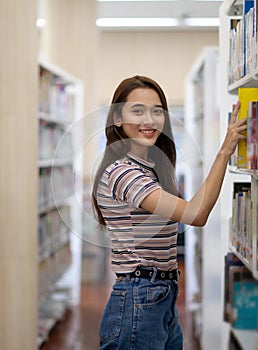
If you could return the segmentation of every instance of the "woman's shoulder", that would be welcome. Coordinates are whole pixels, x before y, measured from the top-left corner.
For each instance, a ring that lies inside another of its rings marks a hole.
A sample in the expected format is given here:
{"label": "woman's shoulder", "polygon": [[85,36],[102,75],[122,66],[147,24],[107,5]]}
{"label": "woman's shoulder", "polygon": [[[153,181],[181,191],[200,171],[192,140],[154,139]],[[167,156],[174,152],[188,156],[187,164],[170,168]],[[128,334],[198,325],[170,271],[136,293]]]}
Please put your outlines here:
{"label": "woman's shoulder", "polygon": [[139,164],[138,164],[128,157],[124,157],[115,161],[106,168],[106,174],[110,174],[109,175],[115,172],[119,172],[118,173],[126,171],[135,170],[141,171],[143,170]]}

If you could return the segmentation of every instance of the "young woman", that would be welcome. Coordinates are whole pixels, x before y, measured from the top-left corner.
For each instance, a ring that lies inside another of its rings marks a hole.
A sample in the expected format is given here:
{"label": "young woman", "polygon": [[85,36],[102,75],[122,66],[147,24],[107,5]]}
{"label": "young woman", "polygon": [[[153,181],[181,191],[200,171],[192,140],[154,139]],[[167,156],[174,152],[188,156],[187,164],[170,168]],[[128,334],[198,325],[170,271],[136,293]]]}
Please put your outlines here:
{"label": "young woman", "polygon": [[111,240],[112,248],[112,268],[117,278],[101,320],[100,329],[100,350],[108,349],[131,350],[164,350],[171,349],[180,350],[184,345],[176,307],[176,301],[178,292],[177,235],[178,222],[199,226],[204,225],[218,197],[221,187],[229,158],[240,139],[244,139],[243,132],[246,128],[245,121],[237,122],[239,102],[235,106],[225,139],[219,151],[208,176],[202,186],[190,201],[180,198],[176,187],[175,174],[176,152],[169,119],[168,107],[164,93],[158,84],[150,78],[137,76],[123,80],[115,91],[107,119],[106,132],[107,142],[104,156],[96,175],[93,191],[93,202],[99,223],[106,226]]}

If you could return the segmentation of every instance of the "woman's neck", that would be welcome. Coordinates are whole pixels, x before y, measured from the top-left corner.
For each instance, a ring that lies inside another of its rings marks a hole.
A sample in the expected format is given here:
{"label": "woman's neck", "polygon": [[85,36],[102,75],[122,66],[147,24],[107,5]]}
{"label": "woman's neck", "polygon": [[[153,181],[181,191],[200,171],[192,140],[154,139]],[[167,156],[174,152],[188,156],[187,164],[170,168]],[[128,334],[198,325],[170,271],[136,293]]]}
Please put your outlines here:
{"label": "woman's neck", "polygon": [[143,160],[147,161],[148,157],[148,148],[144,147],[134,147],[134,145],[132,145],[130,149],[130,153],[131,153],[138,157],[139,158],[143,159]]}

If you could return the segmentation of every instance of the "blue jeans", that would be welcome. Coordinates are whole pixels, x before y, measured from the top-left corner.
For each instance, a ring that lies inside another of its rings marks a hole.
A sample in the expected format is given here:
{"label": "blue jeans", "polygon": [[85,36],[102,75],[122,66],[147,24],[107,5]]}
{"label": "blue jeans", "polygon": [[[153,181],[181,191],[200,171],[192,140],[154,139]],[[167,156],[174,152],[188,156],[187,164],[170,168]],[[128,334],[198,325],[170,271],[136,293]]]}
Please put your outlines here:
{"label": "blue jeans", "polygon": [[130,278],[130,276],[123,277],[119,277],[114,286],[102,317],[100,328],[100,350],[183,350],[183,338],[181,329],[178,318],[178,312],[176,306],[176,302],[178,291],[178,285],[176,281],[172,280],[155,280],[155,271],[151,280],[142,278]]}

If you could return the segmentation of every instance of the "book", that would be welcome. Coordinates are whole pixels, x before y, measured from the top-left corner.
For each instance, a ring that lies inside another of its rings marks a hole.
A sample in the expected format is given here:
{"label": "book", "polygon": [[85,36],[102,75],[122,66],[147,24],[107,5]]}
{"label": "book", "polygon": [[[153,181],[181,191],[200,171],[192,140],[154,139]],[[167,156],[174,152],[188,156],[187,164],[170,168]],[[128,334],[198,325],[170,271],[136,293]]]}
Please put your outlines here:
{"label": "book", "polygon": [[250,21],[252,26],[253,22],[254,2],[254,0],[245,0],[244,3],[243,31],[243,59],[244,63],[243,76],[244,76],[251,71],[248,71],[249,61],[250,56],[251,58],[252,37],[252,29],[250,26]]}
{"label": "book", "polygon": [[240,36],[240,32],[242,31],[239,30],[241,23],[241,18],[234,18],[230,20],[229,46],[229,54],[228,75],[228,81],[229,85],[233,83],[240,78],[238,73],[239,71],[239,42],[241,42]]}
{"label": "book", "polygon": [[[239,88],[238,91],[238,98],[240,102],[240,108],[238,114],[238,120],[241,120],[248,117],[248,106],[250,101],[258,101],[258,88]],[[239,140],[238,147],[238,155],[237,164],[239,168],[247,169],[247,141],[245,140]]]}
{"label": "book", "polygon": [[230,322],[233,328],[237,329],[248,330],[256,330],[258,325],[257,323],[258,319],[258,283],[253,277],[250,271],[244,266],[231,266],[229,273],[229,286],[230,314]]}
{"label": "book", "polygon": [[251,182],[235,182],[233,186],[232,213],[232,224],[230,240],[231,240],[231,244],[246,260],[251,261],[252,259],[252,239],[253,231],[252,222],[251,191]]}
{"label": "book", "polygon": [[225,281],[224,286],[225,284],[224,293],[224,308],[223,313],[224,321],[229,322],[231,321],[231,314],[230,295],[229,282],[230,270],[232,266],[244,266],[243,262],[240,261],[233,252],[229,252],[224,258],[224,279]]}
{"label": "book", "polygon": [[236,329],[243,329],[256,330],[258,325],[258,283],[254,281],[247,281],[245,282],[242,281],[238,282],[233,282],[233,316],[234,320],[232,326]]}
{"label": "book", "polygon": [[257,153],[256,147],[257,149],[256,139],[257,135],[256,134],[256,130],[257,126],[256,122],[258,110],[258,101],[250,101],[248,105],[248,109],[247,128],[247,168],[253,170],[257,169],[257,156],[256,151]]}
{"label": "book", "polygon": [[53,74],[44,68],[40,66],[39,75],[39,112],[50,115],[54,120],[67,121],[72,120],[75,107],[75,91],[70,84],[54,74]]}
{"label": "book", "polygon": [[257,129],[258,123],[258,107],[257,105],[256,116],[256,169],[258,169],[258,133]]}
{"label": "book", "polygon": [[[231,166],[233,166],[237,167],[237,158],[238,150],[238,146],[237,146],[234,153],[230,156],[228,163]],[[228,123],[229,125],[232,115],[233,107],[231,112],[228,112]]]}
{"label": "book", "polygon": [[253,258],[255,263],[254,265],[256,270],[256,274],[257,276],[258,266],[258,214],[257,216],[258,210],[258,179],[253,179],[254,183],[254,186],[252,186],[256,189],[256,193],[253,197],[253,201],[252,206],[253,204],[253,210],[256,210],[256,213],[254,221],[254,231],[256,234],[256,249],[254,252],[254,256]]}

